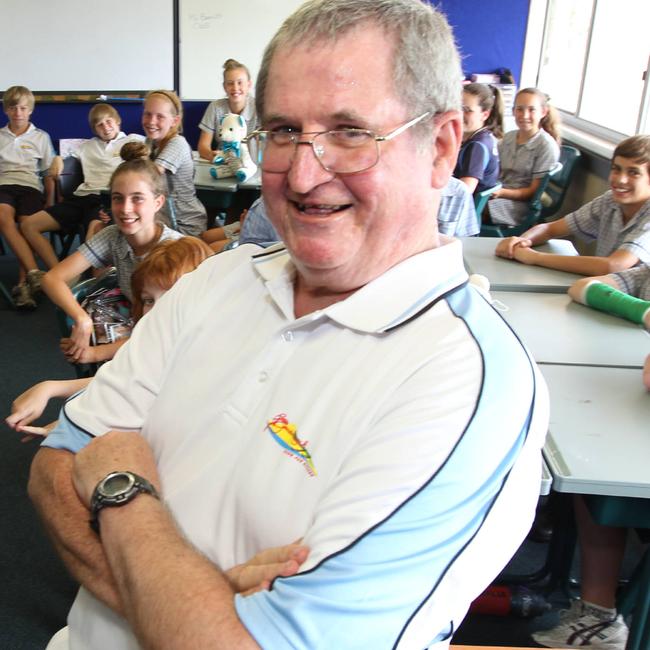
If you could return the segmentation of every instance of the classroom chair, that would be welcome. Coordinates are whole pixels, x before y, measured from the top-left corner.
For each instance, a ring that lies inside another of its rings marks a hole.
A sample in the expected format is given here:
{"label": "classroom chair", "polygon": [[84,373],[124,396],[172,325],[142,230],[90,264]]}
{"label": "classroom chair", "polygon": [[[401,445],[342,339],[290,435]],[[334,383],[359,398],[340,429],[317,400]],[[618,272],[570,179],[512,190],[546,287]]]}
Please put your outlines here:
{"label": "classroom chair", "polygon": [[[72,294],[80,304],[91,292],[101,288],[108,289],[117,287],[117,274],[115,269],[112,268],[98,277],[84,280],[71,287]],[[72,319],[61,309],[57,306],[56,311],[57,320],[62,337],[65,338],[69,337],[74,323]],[[73,364],[78,378],[84,378],[94,376],[98,370],[99,364]]]}
{"label": "classroom chair", "polygon": [[581,156],[581,152],[577,148],[567,145],[561,145],[560,162],[563,168],[551,178],[542,197],[542,202],[541,219],[546,220],[558,213],[562,205]]}
{"label": "classroom chair", "polygon": [[486,189],[480,192],[475,192],[473,196],[474,200],[475,209],[478,221],[479,229],[482,224],[482,214],[489,199],[490,195],[502,187],[502,183],[498,183],[494,186]]}
{"label": "classroom chair", "polygon": [[551,179],[562,170],[562,163],[557,162],[541,180],[540,184],[534,195],[528,203],[528,211],[522,223],[515,226],[510,226],[503,224],[482,224],[479,236],[484,237],[496,237],[501,238],[511,236],[518,236],[539,222],[542,216],[542,197],[548,186]]}
{"label": "classroom chair", "polygon": [[[0,294],[6,301],[10,307],[14,308],[15,307],[13,299],[10,292],[2,281],[0,281]],[[0,235],[0,255],[7,255],[6,251],[2,237]]]}
{"label": "classroom chair", "polygon": [[[72,156],[67,156],[63,161],[63,171],[57,180],[56,189],[56,198],[57,202],[69,199],[77,188],[84,180],[82,168],[79,159]],[[83,242],[85,238],[86,232],[85,227],[79,223],[74,233],[65,233],[61,231],[54,231],[50,233],[50,238],[55,249],[55,240],[58,240],[60,246],[59,261],[68,256],[76,237],[79,237],[79,243]]]}

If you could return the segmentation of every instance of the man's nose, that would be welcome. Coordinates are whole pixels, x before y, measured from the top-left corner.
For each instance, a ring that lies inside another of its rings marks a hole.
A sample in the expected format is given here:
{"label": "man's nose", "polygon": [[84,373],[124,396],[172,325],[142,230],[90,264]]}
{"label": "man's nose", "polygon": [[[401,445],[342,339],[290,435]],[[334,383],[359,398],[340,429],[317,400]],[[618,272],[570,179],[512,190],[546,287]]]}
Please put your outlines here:
{"label": "man's nose", "polygon": [[334,178],[334,173],[326,170],[316,156],[311,141],[301,141],[296,144],[288,174],[289,187],[295,192],[303,194],[308,192],[315,187],[323,183],[328,182]]}

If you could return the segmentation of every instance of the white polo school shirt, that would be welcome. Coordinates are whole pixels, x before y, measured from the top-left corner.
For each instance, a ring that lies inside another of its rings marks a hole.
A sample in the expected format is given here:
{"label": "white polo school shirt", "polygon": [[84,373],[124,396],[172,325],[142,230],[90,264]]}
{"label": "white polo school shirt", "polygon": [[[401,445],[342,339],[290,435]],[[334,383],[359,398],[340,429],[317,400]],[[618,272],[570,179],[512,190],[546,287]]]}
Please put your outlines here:
{"label": "white polo school shirt", "polygon": [[26,132],[17,137],[7,126],[0,128],[0,185],[20,185],[43,191],[43,184],[39,174],[48,170],[53,159],[54,151],[49,135],[44,131],[30,124]]}
{"label": "white polo school shirt", "polygon": [[[276,580],[272,590],[236,600],[238,615],[262,648],[420,648],[447,642],[473,600],[513,555],[530,526],[539,489],[540,451],[548,420],[547,394],[534,365],[504,321],[466,281],[459,241],[446,240],[443,246],[405,260],[345,300],[296,320],[293,315],[293,266],[281,244],[249,259],[250,246],[210,259],[182,279],[137,326],[131,339],[99,373],[86,392],[66,403],[62,434],[48,437],[49,446],[65,446],[66,426],[100,435],[114,428],[141,430],[154,449],[166,502],[189,540],[224,570],[261,550],[303,537],[311,552],[299,575]],[[80,648],[137,648],[127,625],[82,589],[69,616],[70,633]]]}

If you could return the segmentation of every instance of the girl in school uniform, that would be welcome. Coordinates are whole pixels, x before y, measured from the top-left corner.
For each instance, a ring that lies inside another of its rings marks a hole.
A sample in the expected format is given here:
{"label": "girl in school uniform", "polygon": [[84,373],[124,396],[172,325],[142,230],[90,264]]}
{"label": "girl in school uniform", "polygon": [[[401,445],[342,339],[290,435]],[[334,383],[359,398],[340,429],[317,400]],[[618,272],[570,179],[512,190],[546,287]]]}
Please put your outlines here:
{"label": "girl in school uniform", "polygon": [[68,360],[75,363],[95,363],[111,359],[123,341],[99,346],[90,347],[90,338],[93,328],[93,321],[76,300],[68,284],[89,268],[116,267],[118,284],[123,293],[129,300],[133,300],[130,283],[134,268],[158,242],[169,239],[180,239],[182,235],[159,222],[157,216],[165,201],[166,188],[164,180],[157,168],[148,158],[149,150],[145,144],[135,142],[124,145],[120,153],[125,160],[112,175],[110,183],[112,215],[115,223],[106,227],[95,236],[80,246],[78,250],[52,268],[43,278],[43,290],[74,322],[70,337],[62,340],[61,347]]}
{"label": "girl in school uniform", "polygon": [[[249,71],[243,64],[233,59],[227,59],[223,65],[223,87],[228,97],[210,102],[199,125],[201,132],[198,143],[198,152],[202,158],[211,161],[219,154],[219,127],[222,117],[228,113],[234,113],[242,116],[246,122],[247,128],[247,134],[258,128],[258,120],[255,105],[255,100],[252,94],[252,83]],[[216,140],[216,150],[212,145]]]}
{"label": "girl in school uniform", "polygon": [[185,138],[181,135],[182,127],[182,104],[175,92],[166,90],[155,90],[148,93],[145,98],[142,123],[148,144],[151,148],[151,157],[166,183],[169,200],[163,212],[168,218],[173,210],[178,230],[185,235],[197,236],[207,228],[207,217],[205,208],[197,197],[194,182],[194,166],[191,149]]}
{"label": "girl in school uniform", "polygon": [[547,96],[536,88],[526,88],[519,91],[515,100],[514,113],[517,130],[506,133],[499,147],[502,188],[493,194],[488,204],[489,216],[492,223],[516,225],[522,222],[528,209],[527,203],[534,195],[543,177],[559,159],[560,153],[559,145],[560,141],[559,118],[554,108],[549,104]]}
{"label": "girl in school uniform", "polygon": [[477,83],[471,83],[463,87],[462,98],[463,122],[463,140],[453,175],[467,185],[471,193],[483,191],[497,184],[500,172],[498,142],[503,136],[503,100],[498,87]]}

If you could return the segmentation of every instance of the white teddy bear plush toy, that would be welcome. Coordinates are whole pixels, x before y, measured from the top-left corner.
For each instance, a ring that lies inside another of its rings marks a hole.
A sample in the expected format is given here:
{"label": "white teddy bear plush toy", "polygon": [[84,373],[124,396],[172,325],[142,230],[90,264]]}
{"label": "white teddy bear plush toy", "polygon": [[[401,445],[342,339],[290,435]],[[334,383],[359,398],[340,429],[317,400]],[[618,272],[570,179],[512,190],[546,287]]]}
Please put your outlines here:
{"label": "white teddy bear plush toy", "polygon": [[219,131],[221,143],[221,149],[218,155],[212,160],[214,167],[210,167],[210,173],[213,178],[217,179],[235,176],[238,182],[243,182],[255,174],[257,167],[251,158],[246,144],[240,141],[246,136],[246,124],[242,116],[228,112],[221,120]]}

